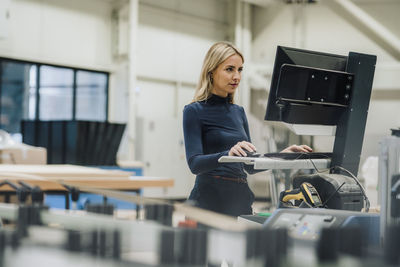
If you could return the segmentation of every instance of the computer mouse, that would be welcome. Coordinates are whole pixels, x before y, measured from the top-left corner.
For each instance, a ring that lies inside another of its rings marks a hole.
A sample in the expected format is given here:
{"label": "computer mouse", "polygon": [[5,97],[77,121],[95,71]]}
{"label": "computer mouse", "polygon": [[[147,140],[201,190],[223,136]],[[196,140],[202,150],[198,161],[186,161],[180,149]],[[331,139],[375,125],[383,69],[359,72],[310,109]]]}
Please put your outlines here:
{"label": "computer mouse", "polygon": [[247,157],[259,157],[262,155],[260,153],[248,151],[244,149],[245,153],[246,151]]}

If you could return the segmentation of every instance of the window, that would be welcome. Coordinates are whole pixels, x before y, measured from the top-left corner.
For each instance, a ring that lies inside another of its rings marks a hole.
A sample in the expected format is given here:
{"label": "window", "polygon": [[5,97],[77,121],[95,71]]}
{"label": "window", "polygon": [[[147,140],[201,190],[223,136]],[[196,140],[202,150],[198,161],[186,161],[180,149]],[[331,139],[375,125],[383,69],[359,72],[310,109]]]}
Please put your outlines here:
{"label": "window", "polygon": [[108,89],[109,73],[67,67],[20,61],[11,59],[0,58],[0,127],[10,133],[20,133],[20,121],[24,119],[35,120],[82,120],[103,121],[107,121]]}
{"label": "window", "polygon": [[76,102],[76,119],[83,120],[96,120],[105,121],[107,112],[104,107],[107,107],[107,91],[105,90],[108,86],[107,85],[107,78],[104,74],[95,73],[87,71],[77,71]]}
{"label": "window", "polygon": [[20,122],[22,119],[29,118],[29,110],[34,108],[34,103],[30,99],[31,91],[29,85],[29,79],[31,64],[24,64],[16,62],[6,61],[1,61],[0,64],[0,127],[8,132],[17,133],[20,129]]}
{"label": "window", "polygon": [[72,69],[55,67],[42,65],[40,68],[39,107],[39,120],[69,120],[73,119],[73,79],[74,73]]}

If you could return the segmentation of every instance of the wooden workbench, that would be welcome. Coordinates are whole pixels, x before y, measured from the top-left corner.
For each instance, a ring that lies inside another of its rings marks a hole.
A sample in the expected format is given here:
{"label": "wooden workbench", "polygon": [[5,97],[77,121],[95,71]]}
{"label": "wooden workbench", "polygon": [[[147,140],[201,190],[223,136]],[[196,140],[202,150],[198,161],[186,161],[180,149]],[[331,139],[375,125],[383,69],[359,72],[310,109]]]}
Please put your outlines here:
{"label": "wooden workbench", "polygon": [[[146,187],[172,187],[174,184],[174,180],[170,178],[151,177],[141,176],[131,176],[130,172],[115,170],[109,170],[91,167],[87,167],[71,165],[12,165],[0,164],[0,181],[6,180],[13,182],[23,181],[32,186],[38,186],[44,191],[63,191],[67,190],[59,183],[62,182],[105,189],[126,190],[135,190]],[[3,185],[0,189],[0,191],[14,191],[9,185]]]}

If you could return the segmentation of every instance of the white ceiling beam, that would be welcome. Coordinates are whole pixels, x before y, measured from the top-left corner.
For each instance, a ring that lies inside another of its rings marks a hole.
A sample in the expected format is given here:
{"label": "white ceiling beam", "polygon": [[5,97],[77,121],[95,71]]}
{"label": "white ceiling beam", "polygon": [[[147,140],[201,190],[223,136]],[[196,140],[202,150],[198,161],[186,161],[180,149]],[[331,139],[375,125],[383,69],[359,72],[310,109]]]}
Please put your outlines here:
{"label": "white ceiling beam", "polygon": [[320,2],[328,6],[335,12],[348,21],[380,46],[397,60],[400,60],[400,39],[375,19],[349,0],[320,0]]}

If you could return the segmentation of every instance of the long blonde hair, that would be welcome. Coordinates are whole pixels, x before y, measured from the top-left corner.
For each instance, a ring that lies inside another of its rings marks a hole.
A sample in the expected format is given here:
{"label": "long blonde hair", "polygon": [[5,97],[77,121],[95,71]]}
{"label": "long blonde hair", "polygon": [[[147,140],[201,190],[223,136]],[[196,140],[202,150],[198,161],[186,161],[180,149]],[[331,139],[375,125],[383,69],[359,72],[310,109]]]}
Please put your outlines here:
{"label": "long blonde hair", "polygon": [[[238,54],[241,58],[244,63],[244,59],[242,53],[232,44],[228,42],[222,41],[223,42],[218,42],[212,45],[208,51],[204,60],[201,72],[199,81],[192,102],[202,101],[206,100],[211,96],[213,87],[211,73],[223,62],[228,58],[233,55]],[[234,103],[234,93],[232,94],[228,94],[231,103]]]}

